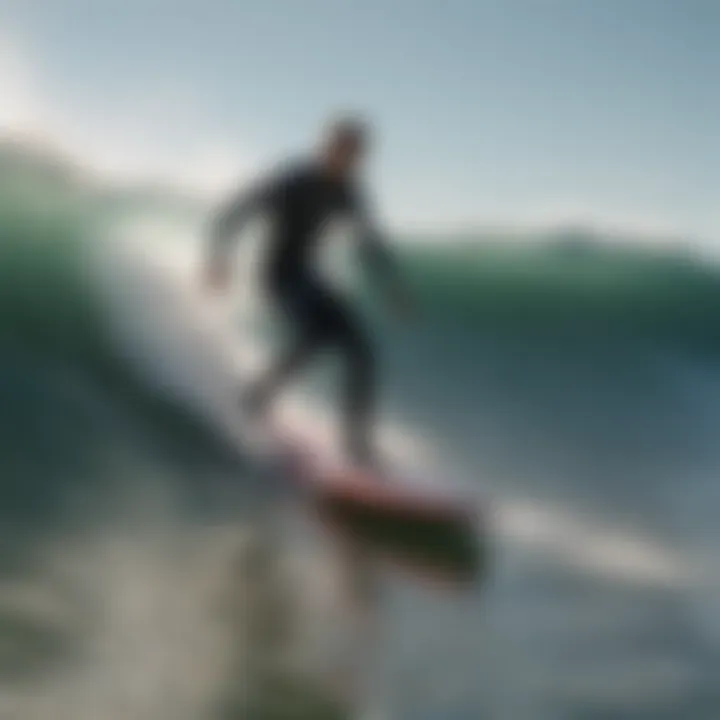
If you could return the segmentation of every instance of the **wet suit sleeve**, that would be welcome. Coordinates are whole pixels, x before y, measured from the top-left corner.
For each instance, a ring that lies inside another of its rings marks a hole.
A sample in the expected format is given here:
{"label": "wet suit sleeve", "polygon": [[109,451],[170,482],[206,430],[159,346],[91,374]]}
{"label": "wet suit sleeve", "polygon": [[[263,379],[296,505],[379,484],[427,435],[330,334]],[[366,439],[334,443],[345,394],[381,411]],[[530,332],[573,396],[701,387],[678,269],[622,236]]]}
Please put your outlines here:
{"label": "wet suit sleeve", "polygon": [[357,190],[352,196],[350,202],[350,212],[355,224],[363,260],[368,266],[375,279],[380,282],[384,291],[395,292],[400,289],[401,279],[397,261],[391,252],[383,235],[378,228],[374,215],[369,209],[367,201]]}
{"label": "wet suit sleeve", "polygon": [[225,262],[233,240],[248,220],[257,214],[271,209],[281,196],[287,182],[285,178],[276,176],[257,183],[249,189],[235,195],[223,206],[218,211],[212,221],[210,232],[209,262],[211,266],[217,266]]}

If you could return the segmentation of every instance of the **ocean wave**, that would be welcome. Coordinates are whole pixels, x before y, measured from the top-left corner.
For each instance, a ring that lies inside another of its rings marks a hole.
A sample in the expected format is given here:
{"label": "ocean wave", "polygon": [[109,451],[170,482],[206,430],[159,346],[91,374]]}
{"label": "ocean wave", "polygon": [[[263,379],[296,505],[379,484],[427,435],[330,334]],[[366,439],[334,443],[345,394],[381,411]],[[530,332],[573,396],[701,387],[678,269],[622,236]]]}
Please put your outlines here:
{"label": "ocean wave", "polygon": [[556,241],[504,243],[496,239],[484,242],[481,236],[471,242],[414,246],[403,252],[408,274],[429,313],[449,322],[471,322],[478,331],[485,329],[505,331],[518,335],[526,332],[531,339],[546,336],[549,340],[589,335],[633,342],[660,343],[691,351],[714,352],[720,348],[720,276],[714,267],[678,250],[613,245],[596,242],[575,246],[560,242],[561,235]]}

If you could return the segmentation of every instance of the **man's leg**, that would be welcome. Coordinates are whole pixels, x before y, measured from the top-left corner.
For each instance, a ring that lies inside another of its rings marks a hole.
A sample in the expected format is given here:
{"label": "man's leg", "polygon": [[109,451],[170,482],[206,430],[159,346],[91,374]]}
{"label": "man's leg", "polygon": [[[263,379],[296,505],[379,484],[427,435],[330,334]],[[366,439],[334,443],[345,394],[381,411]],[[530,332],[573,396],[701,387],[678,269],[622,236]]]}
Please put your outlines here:
{"label": "man's leg", "polygon": [[375,363],[369,343],[359,327],[353,323],[349,332],[340,336],[340,349],[343,354],[346,365],[345,406],[345,443],[348,454],[355,461],[364,465],[373,465],[375,461],[372,435],[375,404]]}
{"label": "man's leg", "polygon": [[269,405],[277,394],[283,387],[302,367],[310,358],[317,348],[317,342],[307,335],[301,337],[281,355],[265,374],[253,383],[247,390],[242,399],[244,408],[252,417],[263,417]]}
{"label": "man's leg", "polygon": [[299,332],[299,340],[249,391],[246,401],[249,410],[258,413],[263,412],[278,390],[320,349],[333,348],[340,351],[345,362],[344,415],[344,444],[347,455],[360,464],[375,465],[371,434],[375,401],[375,363],[369,340],[359,319],[346,302],[313,278],[304,278],[293,287],[293,294],[281,299],[284,309]]}
{"label": "man's leg", "polygon": [[328,345],[341,353],[344,364],[343,412],[344,418],[344,444],[347,455],[358,464],[371,466],[376,464],[372,435],[375,405],[376,378],[375,361],[369,339],[360,319],[349,305],[341,298],[328,291],[322,291],[322,312],[318,314],[323,318],[323,345]]}
{"label": "man's leg", "polygon": [[248,388],[243,398],[243,404],[247,412],[252,416],[261,417],[277,394],[285,385],[294,376],[319,348],[321,344],[320,330],[321,324],[318,320],[317,293],[308,278],[298,277],[289,279],[284,285],[272,288],[271,300],[275,307],[284,317],[290,331],[295,337],[290,346],[277,358],[266,372]]}

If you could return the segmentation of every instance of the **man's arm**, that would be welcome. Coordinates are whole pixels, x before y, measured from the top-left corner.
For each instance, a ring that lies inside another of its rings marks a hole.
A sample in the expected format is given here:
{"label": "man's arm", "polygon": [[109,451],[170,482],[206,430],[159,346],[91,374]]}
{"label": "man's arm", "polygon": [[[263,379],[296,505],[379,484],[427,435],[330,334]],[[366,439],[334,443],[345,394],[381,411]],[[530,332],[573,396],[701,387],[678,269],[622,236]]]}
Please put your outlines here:
{"label": "man's arm", "polygon": [[398,309],[406,309],[409,304],[409,300],[397,260],[389,247],[384,235],[379,229],[373,212],[369,209],[367,201],[357,193],[353,198],[351,211],[356,226],[357,234],[363,259],[378,282],[387,299]]}
{"label": "man's arm", "polygon": [[220,208],[211,222],[209,244],[205,269],[207,281],[213,285],[225,285],[228,278],[228,256],[233,242],[247,221],[257,213],[269,208],[280,191],[282,184],[280,179],[274,178],[256,184],[249,189],[235,195]]}

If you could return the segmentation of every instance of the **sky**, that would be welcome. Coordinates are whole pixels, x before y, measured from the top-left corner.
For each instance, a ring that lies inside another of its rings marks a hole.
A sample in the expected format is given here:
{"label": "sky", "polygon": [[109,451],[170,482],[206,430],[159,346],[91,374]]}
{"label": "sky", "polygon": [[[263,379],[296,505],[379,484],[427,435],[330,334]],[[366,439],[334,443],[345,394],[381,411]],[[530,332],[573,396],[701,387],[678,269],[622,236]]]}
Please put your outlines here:
{"label": "sky", "polygon": [[720,1],[699,0],[0,0],[0,130],[29,133],[60,145],[111,176],[167,179],[212,195],[245,181],[265,165],[311,147],[324,117],[337,110],[358,110],[372,119],[378,137],[369,169],[381,214],[390,224],[405,227],[468,227],[492,224],[583,222],[647,232],[665,232],[720,239]]}

